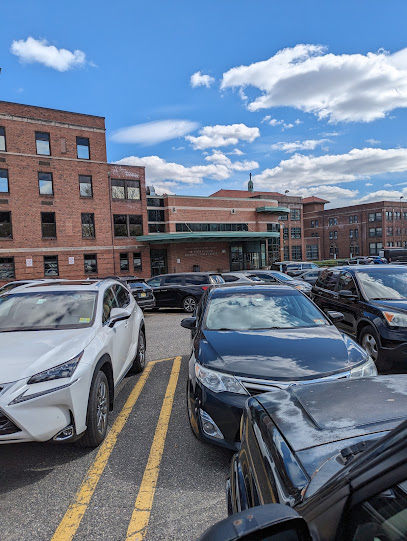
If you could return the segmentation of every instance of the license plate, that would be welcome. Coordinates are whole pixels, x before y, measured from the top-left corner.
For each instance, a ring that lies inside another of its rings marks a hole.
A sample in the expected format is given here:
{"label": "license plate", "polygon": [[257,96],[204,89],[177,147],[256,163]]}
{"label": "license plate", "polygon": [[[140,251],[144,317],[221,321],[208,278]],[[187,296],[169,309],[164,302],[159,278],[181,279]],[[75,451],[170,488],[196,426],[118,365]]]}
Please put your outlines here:
{"label": "license plate", "polygon": [[143,292],[138,295],[140,296],[138,297],[143,298],[147,296],[147,294]]}

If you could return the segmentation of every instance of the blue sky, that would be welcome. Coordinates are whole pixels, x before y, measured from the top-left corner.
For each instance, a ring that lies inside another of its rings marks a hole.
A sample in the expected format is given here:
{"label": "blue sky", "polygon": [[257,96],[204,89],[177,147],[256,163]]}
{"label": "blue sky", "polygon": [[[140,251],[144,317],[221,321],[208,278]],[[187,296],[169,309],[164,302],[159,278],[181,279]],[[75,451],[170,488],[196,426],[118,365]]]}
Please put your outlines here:
{"label": "blue sky", "polygon": [[343,0],[339,2],[292,0],[264,0],[258,1],[224,0],[197,2],[174,0],[100,2],[72,0],[66,3],[45,0],[41,1],[2,2],[2,32],[0,38],[0,99],[106,116],[108,161],[145,165],[147,182],[161,191],[205,196],[221,188],[243,189],[251,171],[256,189],[289,192],[293,195],[317,195],[329,199],[333,207],[360,201],[407,198],[407,39],[405,29],[407,3],[403,0],[385,3],[374,0]]}

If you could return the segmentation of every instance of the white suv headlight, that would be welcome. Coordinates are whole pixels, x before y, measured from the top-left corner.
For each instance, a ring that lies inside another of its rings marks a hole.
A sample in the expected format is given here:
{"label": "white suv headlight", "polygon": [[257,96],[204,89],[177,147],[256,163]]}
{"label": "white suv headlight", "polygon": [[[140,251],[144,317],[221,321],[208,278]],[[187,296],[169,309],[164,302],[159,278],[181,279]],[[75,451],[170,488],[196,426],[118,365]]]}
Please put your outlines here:
{"label": "white suv headlight", "polygon": [[70,360],[57,366],[36,374],[28,380],[27,384],[31,384],[71,377],[75,371],[78,364],[83,355],[84,351],[83,351]]}
{"label": "white suv headlight", "polygon": [[239,382],[234,376],[205,368],[201,365],[195,362],[195,373],[196,377],[204,386],[217,393],[220,392],[229,392],[239,394],[248,394],[244,387]]}
{"label": "white suv headlight", "polygon": [[375,364],[372,358],[370,356],[368,360],[368,361],[361,365],[350,370],[350,377],[352,378],[356,378],[372,376],[376,376],[377,374],[377,369]]}
{"label": "white suv headlight", "polygon": [[385,311],[383,313],[389,326],[394,327],[407,327],[407,315],[397,312],[391,312]]}

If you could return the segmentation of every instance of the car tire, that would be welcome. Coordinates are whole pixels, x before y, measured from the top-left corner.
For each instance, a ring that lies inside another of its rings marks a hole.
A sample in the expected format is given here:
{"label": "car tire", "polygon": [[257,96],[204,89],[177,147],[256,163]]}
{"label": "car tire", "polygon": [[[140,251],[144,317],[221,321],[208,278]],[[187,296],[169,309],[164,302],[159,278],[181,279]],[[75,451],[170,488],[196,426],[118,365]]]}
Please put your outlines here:
{"label": "car tire", "polygon": [[363,328],[359,335],[359,343],[372,358],[374,361],[379,372],[384,372],[389,370],[392,366],[392,361],[387,358],[380,345],[380,340],[379,336],[377,332],[372,326],[368,325]]}
{"label": "car tire", "polygon": [[188,313],[193,313],[198,303],[197,302],[196,298],[192,296],[188,296],[183,299],[182,304],[184,311]]}
{"label": "car tire", "polygon": [[77,442],[79,446],[84,447],[97,448],[102,442],[106,435],[108,422],[109,406],[109,385],[108,380],[104,372],[99,371],[94,378],[90,389],[87,413],[87,429],[83,437]]}
{"label": "car tire", "polygon": [[138,342],[137,353],[132,365],[130,372],[134,374],[142,372],[144,369],[146,364],[145,343],[145,335],[143,330],[140,330]]}
{"label": "car tire", "polygon": [[196,438],[200,441],[203,441],[201,437],[200,438],[199,428],[197,433],[193,426],[191,421],[192,417],[191,405],[189,395],[189,389],[190,383],[188,379],[187,383],[186,392],[186,401],[187,409],[188,423],[191,431],[195,438]]}

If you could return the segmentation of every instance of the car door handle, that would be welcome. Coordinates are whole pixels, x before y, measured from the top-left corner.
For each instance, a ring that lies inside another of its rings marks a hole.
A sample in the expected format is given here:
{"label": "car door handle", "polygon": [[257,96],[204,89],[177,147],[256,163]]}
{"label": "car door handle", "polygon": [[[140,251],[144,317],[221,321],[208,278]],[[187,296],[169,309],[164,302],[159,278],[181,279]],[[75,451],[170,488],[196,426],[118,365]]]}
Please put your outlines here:
{"label": "car door handle", "polygon": [[169,290],[165,289],[160,289],[160,292],[166,292]]}

